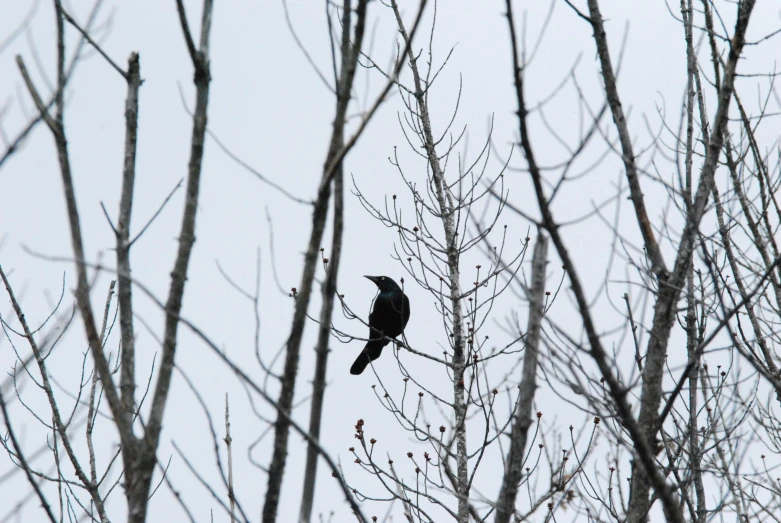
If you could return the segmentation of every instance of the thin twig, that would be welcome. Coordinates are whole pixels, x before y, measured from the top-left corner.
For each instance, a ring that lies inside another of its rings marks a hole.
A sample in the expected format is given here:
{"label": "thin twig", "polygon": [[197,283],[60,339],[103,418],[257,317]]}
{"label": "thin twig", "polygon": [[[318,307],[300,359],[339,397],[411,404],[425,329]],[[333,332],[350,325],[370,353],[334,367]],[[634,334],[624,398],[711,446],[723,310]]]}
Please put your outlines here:
{"label": "thin twig", "polygon": [[60,12],[68,23],[69,22],[73,27],[77,29],[87,42],[89,42],[108,63],[126,80],[128,80],[129,73],[121,69],[105,52],[100,45],[99,45],[89,36],[88,32],[81,27],[65,10],[60,7]]}
{"label": "thin twig", "polygon": [[230,419],[228,395],[226,392],[225,403],[225,421],[226,435],[224,439],[227,448],[228,466],[228,494],[230,505],[230,511],[231,523],[235,523],[236,519],[235,514],[235,495],[233,483],[232,446],[232,438],[230,432]]}

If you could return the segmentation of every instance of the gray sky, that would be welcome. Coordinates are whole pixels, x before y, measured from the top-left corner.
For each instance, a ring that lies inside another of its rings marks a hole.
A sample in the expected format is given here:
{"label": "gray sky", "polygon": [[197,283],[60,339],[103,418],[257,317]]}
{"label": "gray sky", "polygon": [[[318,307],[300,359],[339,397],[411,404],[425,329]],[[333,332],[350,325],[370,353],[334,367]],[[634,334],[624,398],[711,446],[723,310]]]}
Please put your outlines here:
{"label": "gray sky", "polygon": [[[215,2],[209,127],[235,155],[299,198],[312,199],[322,170],[335,102],[293,41],[280,2],[224,0]],[[310,208],[291,201],[236,164],[211,141],[207,141],[196,237],[183,313],[255,377],[263,377],[253,354],[254,318],[251,304],[234,291],[217,271],[217,261],[238,284],[253,288],[257,251],[261,251],[261,350],[268,361],[288,336],[294,302],[277,290],[272,272],[267,214],[273,219],[276,270],[283,289],[298,286],[311,219]],[[100,42],[107,53],[123,68],[131,51],[140,52],[142,84],[133,231],[138,231],[187,171],[191,121],[181,101],[193,105],[192,70],[179,27],[174,2],[107,0],[98,16]],[[436,127],[441,132],[450,120],[461,80],[462,94],[454,132],[468,126],[467,158],[474,158],[485,142],[493,118],[492,150],[486,177],[495,176],[512,151],[510,166],[525,166],[521,153],[510,149],[517,130],[504,3],[449,0],[438,5],[433,61],[439,65],[452,47],[453,53],[431,95]],[[70,257],[71,250],[55,148],[49,131],[40,125],[0,171],[0,262],[24,297],[25,312],[33,326],[47,317],[65,279],[64,308],[70,304],[75,280],[72,264],[40,258],[24,249],[47,256]],[[66,128],[88,258],[113,265],[113,235],[100,208],[103,201],[112,217],[117,213],[124,138],[125,82],[103,59],[92,51],[78,66],[67,91]],[[662,128],[662,116],[677,127],[685,83],[684,39],[677,4],[658,1],[606,0],[601,3],[615,65],[626,32],[619,84],[638,151],[649,145],[657,133],[670,145],[673,136]],[[379,440],[380,463],[389,452],[403,473],[415,479],[405,451],[423,452],[380,406],[370,387],[377,380],[370,371],[356,378],[347,372],[362,343],[343,344],[333,340],[322,443],[343,465],[348,478],[368,493],[383,495],[378,482],[352,468],[353,424],[363,417],[367,434]],[[250,516],[257,519],[267,478],[248,462],[246,449],[267,426],[252,414],[244,389],[204,345],[183,329],[176,360],[198,386],[222,435],[224,393],[230,393],[237,496]],[[557,1],[546,33],[526,74],[529,106],[545,98],[573,68],[593,112],[602,104],[599,70],[590,28],[562,2]],[[411,217],[410,196],[388,158],[397,146],[407,177],[422,184],[426,167],[408,148],[397,121],[403,106],[396,92],[381,110],[346,161],[347,189],[354,183],[378,206],[390,194],[399,194],[399,204]],[[173,440],[215,487],[220,485],[202,409],[178,374],[166,415],[160,459],[165,462],[173,454],[170,476],[199,521],[225,516],[173,453]],[[35,111],[13,60],[21,53],[40,91],[49,93],[56,59],[54,17],[50,3],[42,1],[28,30],[0,53],[0,125],[13,138]],[[394,233],[370,218],[352,193],[346,193],[345,247],[338,286],[352,309],[365,315],[376,289],[363,275],[406,276],[392,257]],[[133,249],[133,275],[162,299],[166,295],[184,199],[181,189]],[[564,231],[588,290],[595,293],[604,279],[613,239],[606,225],[594,219]],[[581,216],[612,195],[624,172],[614,154],[583,182],[563,191],[555,208],[561,221]],[[295,29],[317,65],[330,77],[330,52],[322,3],[290,0],[290,15]],[[406,333],[418,349],[437,355],[443,332],[431,295],[407,283],[413,315]],[[590,115],[580,112],[572,83],[544,111],[545,120],[573,147]],[[75,391],[85,345],[79,323],[64,337],[50,361],[63,388]],[[136,310],[153,332],[137,327],[140,376],[158,352],[163,315],[140,291],[135,293]],[[293,433],[279,521],[293,521],[298,512],[305,448]],[[396,45],[392,13],[378,2],[371,2],[372,55],[380,66],[388,64]],[[350,512],[323,462],[314,512],[336,511],[334,521],[348,521]],[[586,422],[588,416],[558,401],[545,387],[538,398],[553,429]],[[777,40],[747,49],[741,72],[770,72],[778,64]],[[567,152],[535,116],[533,140],[542,165],[556,164]],[[525,15],[528,47],[532,48],[549,10],[549,2],[516,2],[516,16]],[[513,204],[537,216],[531,188],[525,173],[507,170],[505,178]],[[315,323],[309,322],[303,349],[296,399],[308,398],[312,373]],[[749,41],[779,27],[778,5],[760,1],[750,25]],[[509,339],[498,326],[517,303],[509,293],[500,298],[485,331],[498,345]],[[617,303],[627,287],[618,283],[599,295],[600,329],[608,329],[619,320],[607,298]],[[27,13],[28,2],[4,2],[0,19],[0,40],[11,33]],[[476,492],[495,498],[502,464],[495,456],[482,466]],[[356,85],[362,108],[385,82],[376,71],[361,70]],[[167,514],[178,520],[181,511],[163,486],[152,502],[150,522]],[[375,368],[391,390],[400,390],[400,373],[387,349]],[[501,219],[516,250],[531,224],[507,210]],[[403,361],[431,379],[435,389],[448,390],[444,371],[402,354]],[[18,426],[30,451],[42,443],[40,427],[28,415]],[[665,202],[662,187],[644,179],[652,217],[659,217]],[[744,80],[746,102],[755,106],[767,92],[767,81]],[[29,491],[19,474],[3,491],[1,507]],[[574,319],[571,301],[565,291],[551,311],[561,323]],[[629,202],[623,201],[621,229],[639,242]],[[15,359],[7,339],[0,344],[0,367],[9,371]],[[337,327],[363,337],[363,325],[336,314]],[[93,306],[101,308],[110,276],[103,275],[94,289]],[[71,1],[68,9],[83,24],[91,2]],[[270,436],[251,455],[264,464],[270,459]],[[194,29],[200,16],[200,3],[188,1],[188,12]],[[674,165],[655,157],[662,177],[674,176]],[[559,285],[561,266],[550,263],[549,286]],[[465,262],[465,283],[482,256],[477,254]],[[442,416],[432,404],[426,406],[433,427],[442,423]],[[365,505],[367,515],[384,515],[387,505]],[[31,406],[42,406],[43,397],[27,385]],[[102,436],[110,443],[117,439],[104,419]],[[298,420],[309,419],[307,402],[296,410]],[[72,53],[77,34],[68,26],[68,48]],[[625,275],[624,260],[613,267],[615,277]],[[31,521],[36,503],[29,504],[22,521]],[[4,454],[0,458],[0,475],[11,467]],[[256,405],[265,417],[274,415],[259,399]],[[616,136],[608,114],[601,127]],[[601,145],[585,158],[595,160],[605,149]],[[309,313],[319,315],[319,291]],[[113,503],[124,507],[123,494],[116,492]],[[405,1],[409,24],[414,3]],[[518,306],[521,323],[525,325],[525,306]],[[418,49],[428,41],[425,31],[417,42]],[[105,443],[103,458],[114,447]]]}

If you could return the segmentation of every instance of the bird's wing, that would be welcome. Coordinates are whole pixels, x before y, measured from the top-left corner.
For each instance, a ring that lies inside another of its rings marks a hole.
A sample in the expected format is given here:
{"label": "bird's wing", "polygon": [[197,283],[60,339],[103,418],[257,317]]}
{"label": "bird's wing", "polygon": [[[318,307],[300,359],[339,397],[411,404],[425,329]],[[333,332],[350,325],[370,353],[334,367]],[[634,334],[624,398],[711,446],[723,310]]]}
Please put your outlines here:
{"label": "bird's wing", "polygon": [[384,319],[387,314],[387,303],[378,296],[375,300],[372,310],[369,316],[369,322],[370,331],[369,338],[374,339],[383,338],[381,331],[385,330]]}
{"label": "bird's wing", "polygon": [[393,312],[397,315],[401,314],[402,320],[402,327],[406,325],[410,315],[410,309],[409,300],[407,296],[403,293],[399,293],[394,295],[392,301]]}

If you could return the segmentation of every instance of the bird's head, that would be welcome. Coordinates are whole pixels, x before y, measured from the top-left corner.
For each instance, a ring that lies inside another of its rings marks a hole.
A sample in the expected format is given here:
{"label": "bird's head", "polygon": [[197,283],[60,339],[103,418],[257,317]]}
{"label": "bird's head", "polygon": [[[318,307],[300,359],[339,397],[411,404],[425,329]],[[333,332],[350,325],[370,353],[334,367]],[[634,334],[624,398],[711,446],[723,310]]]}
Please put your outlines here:
{"label": "bird's head", "polygon": [[397,283],[392,279],[386,276],[368,276],[368,275],[364,277],[375,283],[381,292],[392,292],[397,290],[401,290]]}

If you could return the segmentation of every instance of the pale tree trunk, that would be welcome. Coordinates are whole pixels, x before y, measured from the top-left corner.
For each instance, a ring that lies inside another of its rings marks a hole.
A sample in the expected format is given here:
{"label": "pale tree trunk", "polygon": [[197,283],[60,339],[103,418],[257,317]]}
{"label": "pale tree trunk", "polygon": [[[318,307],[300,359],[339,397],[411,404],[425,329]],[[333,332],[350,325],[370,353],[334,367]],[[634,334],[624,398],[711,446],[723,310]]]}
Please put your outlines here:
{"label": "pale tree trunk", "polygon": [[[421,76],[417,64],[416,54],[411,52],[409,61],[414,83],[414,96],[422,129],[421,135],[435,188],[435,195],[441,216],[445,239],[445,247],[447,263],[449,297],[452,315],[453,385],[456,449],[456,477],[455,492],[458,501],[457,522],[462,523],[469,523],[469,498],[468,455],[466,425],[467,406],[465,395],[465,372],[469,365],[465,360],[465,351],[466,341],[463,322],[464,318],[461,301],[462,292],[460,284],[459,241],[454,213],[455,207],[436,148],[436,142],[433,135],[429,110]],[[399,30],[406,45],[411,46],[411,40],[404,26],[396,0],[392,0],[391,4],[394,12]]]}
{"label": "pale tree trunk", "polygon": [[525,351],[518,401],[514,415],[510,438],[510,447],[508,451],[502,483],[496,504],[495,523],[509,523],[514,514],[515,499],[523,473],[523,465],[528,433],[533,421],[532,415],[533,405],[536,389],[536,379],[541,331],[544,312],[548,239],[540,232],[537,239],[532,260],[532,284],[528,291],[529,301],[529,315],[527,329],[523,339]]}

